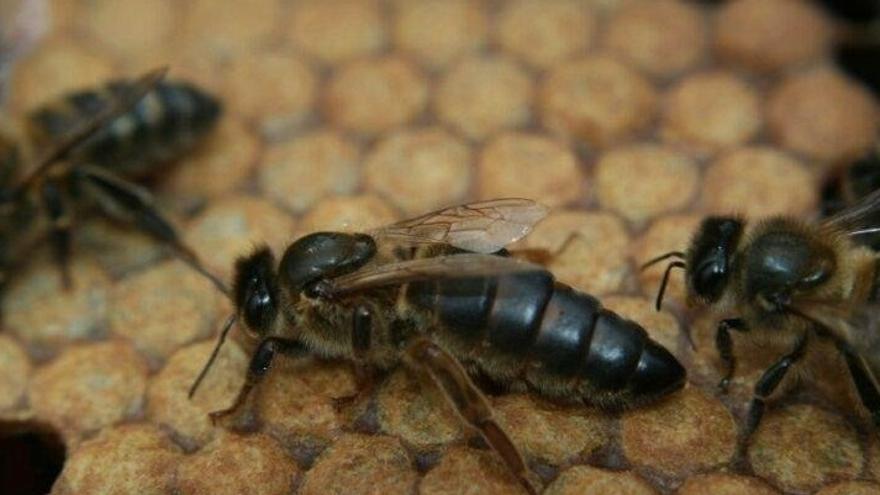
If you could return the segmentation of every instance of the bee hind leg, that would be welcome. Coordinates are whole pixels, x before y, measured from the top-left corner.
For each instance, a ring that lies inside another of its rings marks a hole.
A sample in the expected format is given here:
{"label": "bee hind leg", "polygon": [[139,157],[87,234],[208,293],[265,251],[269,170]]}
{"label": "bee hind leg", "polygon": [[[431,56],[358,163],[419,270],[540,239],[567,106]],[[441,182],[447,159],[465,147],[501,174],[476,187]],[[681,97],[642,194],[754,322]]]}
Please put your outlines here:
{"label": "bee hind leg", "polygon": [[494,418],[489,402],[473,383],[457,359],[426,338],[419,338],[406,348],[405,362],[409,367],[428,377],[432,383],[439,387],[460,418],[477,431],[488,444],[502,459],[528,493],[537,494],[541,483],[536,483],[520,452],[507,434]]}
{"label": "bee hind leg", "polygon": [[229,290],[224,283],[207,269],[193,250],[182,241],[173,225],[160,212],[156,206],[154,198],[147,190],[116,175],[103,168],[91,166],[80,166],[75,169],[74,173],[79,182],[91,191],[102,211],[109,216],[131,224],[152,237],[172,247],[176,256],[209,280],[222,292],[228,295]]}
{"label": "bee hind leg", "polygon": [[66,203],[63,193],[58,182],[49,180],[42,184],[41,193],[41,198],[51,223],[50,241],[53,251],[53,255],[61,273],[62,284],[65,290],[72,288],[72,281],[70,269],[70,259],[72,250],[70,205]]}
{"label": "bee hind leg", "polygon": [[880,427],[880,392],[875,378],[866,364],[863,358],[842,343],[838,343],[838,347],[845,359],[851,376],[861,401],[871,415],[872,420],[876,427]]}
{"label": "bee hind leg", "polygon": [[517,258],[542,265],[547,265],[572,245],[575,241],[588,242],[581,233],[575,231],[569,233],[560,245],[553,247],[526,247],[509,250],[509,254]]}

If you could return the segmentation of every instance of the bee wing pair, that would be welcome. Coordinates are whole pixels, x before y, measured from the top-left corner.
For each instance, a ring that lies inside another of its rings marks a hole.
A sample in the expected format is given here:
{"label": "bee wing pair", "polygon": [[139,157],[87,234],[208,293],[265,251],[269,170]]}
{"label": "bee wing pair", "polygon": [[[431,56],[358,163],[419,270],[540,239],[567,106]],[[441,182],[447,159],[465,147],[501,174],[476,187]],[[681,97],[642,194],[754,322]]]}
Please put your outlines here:
{"label": "bee wing pair", "polygon": [[549,209],[531,200],[516,198],[502,198],[454,206],[395,223],[369,232],[378,242],[388,241],[407,246],[442,244],[469,251],[466,253],[415,259],[386,264],[372,265],[327,282],[323,289],[327,295],[336,296],[383,286],[398,285],[421,280],[433,280],[447,278],[462,278],[541,270],[537,265],[513,258],[491,255],[506,246],[526,236],[538,222],[546,216]]}
{"label": "bee wing pair", "polygon": [[537,223],[546,216],[548,208],[531,200],[516,198],[504,198],[470,203],[442,209],[389,225],[368,233],[374,237],[411,245],[442,243],[471,252],[480,253],[493,253],[526,236]]}

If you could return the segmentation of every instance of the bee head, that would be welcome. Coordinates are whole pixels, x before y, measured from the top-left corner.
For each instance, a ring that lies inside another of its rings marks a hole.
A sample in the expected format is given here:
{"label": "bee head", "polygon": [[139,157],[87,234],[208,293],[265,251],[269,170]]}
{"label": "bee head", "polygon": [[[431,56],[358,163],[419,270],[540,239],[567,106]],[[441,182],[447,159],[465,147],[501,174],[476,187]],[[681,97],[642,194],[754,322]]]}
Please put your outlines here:
{"label": "bee head", "polygon": [[686,257],[688,292],[702,302],[709,304],[716,302],[720,299],[730,280],[732,260],[744,227],[742,220],[732,217],[708,217],[701,224],[692,242]]}
{"label": "bee head", "polygon": [[259,248],[250,255],[239,259],[236,263],[235,270],[233,291],[234,301],[238,310],[248,329],[257,334],[262,335],[270,331],[278,313],[279,307],[277,278],[274,257],[269,248],[264,246]]}
{"label": "bee head", "polygon": [[368,262],[376,254],[376,244],[371,236],[363,234],[353,234],[337,232],[317,232],[300,238],[287,248],[280,265],[280,273],[286,288],[298,292],[308,288],[315,282],[353,272]]}
{"label": "bee head", "polygon": [[781,310],[794,295],[808,292],[820,286],[830,278],[837,264],[833,249],[791,222],[783,219],[769,221],[765,230],[752,241],[744,254],[745,290],[750,297],[754,297],[768,310]]}

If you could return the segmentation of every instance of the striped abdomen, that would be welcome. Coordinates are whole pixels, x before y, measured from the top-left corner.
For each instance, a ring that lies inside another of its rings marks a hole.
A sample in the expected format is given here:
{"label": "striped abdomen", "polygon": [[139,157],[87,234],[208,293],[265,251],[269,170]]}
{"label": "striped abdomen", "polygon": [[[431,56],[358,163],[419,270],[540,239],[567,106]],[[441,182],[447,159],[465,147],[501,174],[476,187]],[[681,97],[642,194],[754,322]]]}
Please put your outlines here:
{"label": "striped abdomen", "polygon": [[504,382],[523,380],[532,388],[546,395],[580,399],[605,407],[628,406],[667,394],[683,386],[685,371],[673,355],[650,338],[642,327],[603,308],[597,299],[557,282],[548,271],[459,280],[444,280],[412,284],[407,291],[409,302],[434,314],[439,328],[434,337],[466,363],[474,364],[492,378]]}
{"label": "striped abdomen", "polygon": [[[214,97],[187,83],[181,82],[160,82],[133,110],[121,116],[106,128],[82,144],[75,153],[74,161],[105,167],[123,175],[134,177],[147,175],[155,171],[156,165],[176,157],[190,148],[215,125],[222,111],[220,104]],[[36,147],[52,141],[83,121],[94,116],[127,87],[129,83],[116,81],[98,89],[70,93],[29,113],[29,133]]]}

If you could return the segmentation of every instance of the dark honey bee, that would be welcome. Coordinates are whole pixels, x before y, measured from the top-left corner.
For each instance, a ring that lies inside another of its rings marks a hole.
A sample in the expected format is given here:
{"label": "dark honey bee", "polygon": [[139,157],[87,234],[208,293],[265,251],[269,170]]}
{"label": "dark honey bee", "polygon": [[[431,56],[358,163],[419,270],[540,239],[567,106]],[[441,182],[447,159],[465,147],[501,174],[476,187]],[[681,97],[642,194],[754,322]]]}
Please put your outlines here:
{"label": "dark honey bee", "polygon": [[642,327],[603,308],[597,299],[561,283],[542,267],[510,257],[503,247],[525,236],[546,213],[546,208],[526,199],[499,199],[452,207],[387,226],[368,233],[317,232],[301,238],[289,246],[278,264],[268,248],[261,248],[236,262],[233,295],[237,311],[222,332],[216,349],[190,391],[193,395],[237,315],[243,322],[247,334],[257,342],[244,386],[231,407],[211,414],[214,420],[237,413],[258,381],[267,373],[275,354],[302,348],[321,357],[350,359],[356,366],[387,370],[403,363],[440,388],[459,416],[482,435],[529,491],[534,491],[524,459],[493,417],[489,403],[467,375],[478,373],[501,385],[530,390],[550,398],[591,404],[608,410],[644,404],[682,388],[686,372],[673,355],[650,338]]}
{"label": "dark honey bee", "polygon": [[[209,275],[200,265],[192,251],[182,244],[173,227],[156,208],[152,197],[146,189],[135,183],[157,172],[168,162],[193,146],[214,127],[221,113],[221,107],[216,99],[188,83],[163,81],[159,78],[151,80],[150,88],[138,87],[143,81],[114,80],[101,88],[69,93],[30,112],[22,125],[6,125],[0,133],[0,267],[7,270],[18,262],[34,241],[32,225],[41,212],[47,215],[51,227],[50,240],[66,286],[70,286],[68,265],[71,251],[71,231],[75,207],[94,204],[104,214],[132,225],[175,248],[176,253],[204,274]],[[40,151],[51,148],[85,124],[94,121],[128,95],[142,89],[144,94],[128,108],[84,134],[57,159],[31,171],[26,167]]]}
{"label": "dark honey bee", "polygon": [[782,216],[752,222],[740,217],[713,216],[703,221],[686,252],[671,252],[650,261],[645,267],[669,258],[678,258],[668,265],[656,301],[659,310],[671,268],[684,268],[689,303],[708,306],[733,317],[719,320],[714,343],[726,369],[718,387],[725,393],[735,372],[736,360],[732,347],[731,330],[762,342],[778,342],[788,346],[788,351],[766,370],[755,385],[742,437],[743,448],[761,420],[767,399],[810,348],[811,343],[828,342],[841,353],[860,399],[870,413],[874,423],[880,426],[880,393],[876,376],[880,332],[876,331],[877,304],[880,287],[879,255],[858,240],[865,233],[878,231],[876,217],[880,208],[880,191],[875,191],[853,206],[818,222],[805,222]]}

